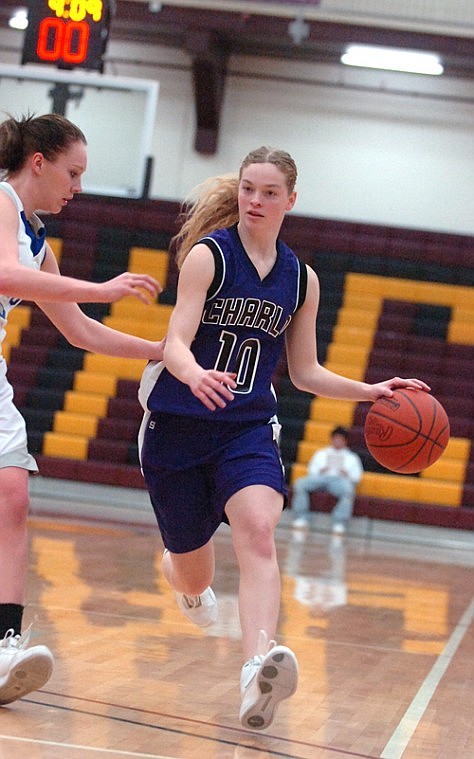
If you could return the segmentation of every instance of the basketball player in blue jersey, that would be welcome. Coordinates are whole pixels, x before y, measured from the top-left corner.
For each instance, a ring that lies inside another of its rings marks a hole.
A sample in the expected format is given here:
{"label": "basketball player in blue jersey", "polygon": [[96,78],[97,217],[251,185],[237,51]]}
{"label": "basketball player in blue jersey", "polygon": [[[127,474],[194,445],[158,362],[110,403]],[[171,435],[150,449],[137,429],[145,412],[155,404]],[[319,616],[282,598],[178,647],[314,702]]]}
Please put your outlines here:
{"label": "basketball player in blue jersey", "polygon": [[214,574],[213,534],[223,520],[229,522],[240,573],[239,605],[244,661],[241,674],[241,724],[254,730],[269,727],[279,702],[296,692],[298,667],[295,655],[287,646],[275,644],[280,598],[280,577],[273,534],[284,504],[286,485],[278,445],[277,404],[271,380],[279,355],[285,346],[291,379],[297,388],[319,395],[357,401],[373,401],[398,387],[429,388],[420,380],[395,378],[372,385],[333,374],[318,363],[316,349],[316,320],[320,288],[314,270],[300,264],[293,252],[279,239],[281,223],[295,203],[296,165],[287,152],[261,147],[244,158],[238,177],[221,177],[204,184],[189,206],[177,243],[177,257],[180,270],[176,305],[170,321],[163,363],[149,363],[142,378],[139,397],[145,409],[140,446],[142,467],[164,543],[163,573],[175,592],[180,610],[197,625],[207,626],[217,619],[217,602],[211,586]]}
{"label": "basketball player in blue jersey", "polygon": [[[61,116],[49,114],[35,118],[9,119],[0,124],[0,170],[4,174],[0,186],[0,349],[10,311],[23,299],[36,302],[59,330],[71,343],[86,350],[120,356],[160,360],[163,354],[163,345],[117,332],[86,316],[76,303],[95,302],[114,302],[129,294],[146,302],[160,291],[160,285],[150,276],[125,273],[107,282],[94,283],[61,276],[53,253],[45,238],[45,230],[35,211],[57,214],[81,189],[81,178],[86,168],[86,141],[80,129]],[[42,645],[28,647],[29,633],[21,633],[27,566],[28,473],[37,471],[36,462],[28,452],[25,423],[13,402],[13,390],[6,377],[6,363],[0,352],[0,705],[9,703],[44,685],[52,672],[53,658],[48,648]]]}

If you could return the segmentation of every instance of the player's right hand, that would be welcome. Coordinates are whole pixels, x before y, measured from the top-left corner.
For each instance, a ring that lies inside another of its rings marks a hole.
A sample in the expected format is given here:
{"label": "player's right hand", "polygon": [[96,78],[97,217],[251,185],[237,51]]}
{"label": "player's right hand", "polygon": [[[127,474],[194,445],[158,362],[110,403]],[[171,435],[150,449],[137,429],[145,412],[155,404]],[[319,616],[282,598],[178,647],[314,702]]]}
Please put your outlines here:
{"label": "player's right hand", "polygon": [[155,300],[156,296],[162,291],[162,287],[158,281],[149,275],[125,272],[116,277],[98,285],[101,289],[103,294],[103,302],[113,303],[126,296],[132,296],[137,298],[147,304]]}
{"label": "player's right hand", "polygon": [[236,387],[235,377],[236,373],[225,372],[214,370],[202,370],[189,384],[192,393],[203,403],[205,407],[212,411],[218,408],[225,408],[228,402],[233,400],[234,396],[231,389]]}

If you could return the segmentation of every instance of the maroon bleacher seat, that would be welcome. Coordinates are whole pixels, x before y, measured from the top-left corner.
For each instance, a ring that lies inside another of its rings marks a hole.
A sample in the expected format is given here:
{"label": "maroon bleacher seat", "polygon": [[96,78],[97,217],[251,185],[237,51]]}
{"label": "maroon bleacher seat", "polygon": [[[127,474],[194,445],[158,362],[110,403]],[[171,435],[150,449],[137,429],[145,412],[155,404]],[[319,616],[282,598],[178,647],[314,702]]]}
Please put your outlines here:
{"label": "maroon bleacher seat", "polygon": [[128,445],[127,441],[102,439],[95,438],[89,441],[88,450],[88,461],[100,461],[109,462],[115,464],[123,464],[127,463],[128,453]]}
{"label": "maroon bleacher seat", "polygon": [[139,427],[139,425],[136,420],[111,418],[107,417],[99,420],[97,434],[97,438],[104,439],[126,441],[128,442],[136,439]]}

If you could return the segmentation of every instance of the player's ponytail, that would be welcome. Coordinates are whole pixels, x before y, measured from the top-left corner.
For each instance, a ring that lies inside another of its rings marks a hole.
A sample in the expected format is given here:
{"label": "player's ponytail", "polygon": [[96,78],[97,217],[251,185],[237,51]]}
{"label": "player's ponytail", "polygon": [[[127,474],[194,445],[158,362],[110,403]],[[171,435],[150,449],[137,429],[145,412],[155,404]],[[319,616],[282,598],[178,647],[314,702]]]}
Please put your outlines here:
{"label": "player's ponytail", "polygon": [[80,141],[86,144],[86,139],[82,131],[77,126],[61,115],[57,114],[47,114],[37,117],[28,114],[17,120],[11,116],[0,124],[0,171],[7,175],[11,175],[22,168],[28,156],[38,152],[43,154],[46,160],[53,161],[59,153],[67,150],[72,143]]}
{"label": "player's ponytail", "polygon": [[176,247],[176,260],[178,268],[180,268],[189,251],[198,241],[202,237],[217,229],[231,226],[237,222],[239,217],[238,204],[238,175],[229,174],[208,179],[196,187],[184,202],[182,212],[179,219],[182,223],[180,231],[171,241]]}
{"label": "player's ponytail", "polygon": [[4,174],[12,173],[21,167],[24,161],[24,145],[21,126],[21,123],[11,118],[0,124],[0,171]]}

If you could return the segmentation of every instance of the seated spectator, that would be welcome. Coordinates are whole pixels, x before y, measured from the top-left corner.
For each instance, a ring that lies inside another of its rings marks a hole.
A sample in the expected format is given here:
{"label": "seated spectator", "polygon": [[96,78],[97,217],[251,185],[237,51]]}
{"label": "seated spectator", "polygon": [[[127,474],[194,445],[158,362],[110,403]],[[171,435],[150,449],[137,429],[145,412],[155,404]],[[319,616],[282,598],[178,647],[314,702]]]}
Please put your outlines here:
{"label": "seated spectator", "polygon": [[309,526],[310,508],[310,493],[317,491],[326,491],[338,499],[332,512],[333,533],[342,534],[346,532],[347,525],[352,515],[356,489],[363,473],[362,463],[358,455],[351,450],[348,445],[348,429],[338,426],[332,430],[330,438],[330,445],[316,452],[309,461],[307,475],[297,479],[293,485],[292,500],[292,509],[294,513],[293,528],[298,529],[304,529]]}

